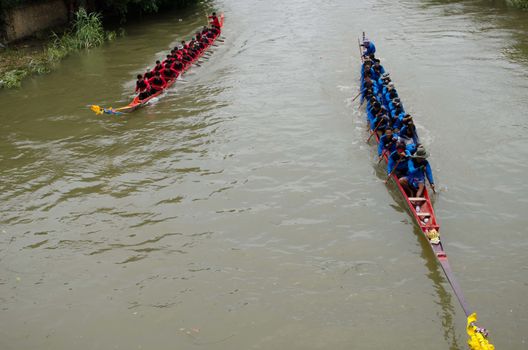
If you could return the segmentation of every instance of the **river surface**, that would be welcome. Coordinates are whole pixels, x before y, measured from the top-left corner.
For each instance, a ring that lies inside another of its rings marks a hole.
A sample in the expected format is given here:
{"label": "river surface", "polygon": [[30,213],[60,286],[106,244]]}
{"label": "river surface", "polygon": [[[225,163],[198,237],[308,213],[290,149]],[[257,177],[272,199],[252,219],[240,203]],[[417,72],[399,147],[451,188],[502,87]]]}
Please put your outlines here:
{"label": "river surface", "polygon": [[[528,235],[528,12],[508,10],[498,2],[480,1],[225,0],[127,25],[127,35],[103,47],[69,57],[50,75],[31,78],[18,90],[0,92],[0,349],[465,349],[465,317],[426,243],[409,217],[393,187],[384,185],[383,167],[377,166],[374,146],[366,144],[364,112],[351,98],[357,93],[359,65],[357,39],[363,30],[377,45],[379,57],[392,76],[407,109],[415,116],[422,140],[429,150],[439,192],[434,203],[449,259],[470,304],[478,313],[481,325],[491,330],[491,341],[501,350],[528,349]],[[136,74],[142,71],[176,42],[191,35],[204,21],[208,5],[225,12],[224,42],[212,48],[213,56],[194,68],[159,101],[126,117],[96,116],[84,106],[91,103],[117,107],[128,103]]]}

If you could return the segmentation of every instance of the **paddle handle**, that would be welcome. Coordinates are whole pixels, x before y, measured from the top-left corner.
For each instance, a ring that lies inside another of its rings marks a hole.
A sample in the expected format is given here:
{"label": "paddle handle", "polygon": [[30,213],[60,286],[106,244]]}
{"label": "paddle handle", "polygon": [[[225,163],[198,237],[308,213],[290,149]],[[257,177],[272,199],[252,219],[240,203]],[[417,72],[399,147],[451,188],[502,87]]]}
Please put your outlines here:
{"label": "paddle handle", "polygon": [[382,161],[385,154],[386,154],[386,150],[383,150],[382,154],[379,156],[378,164]]}
{"label": "paddle handle", "polygon": [[402,160],[403,159],[399,159],[394,166],[393,170],[390,172],[386,180],[385,179],[385,183],[386,185],[391,178],[395,171],[396,171],[397,167]]}
{"label": "paddle handle", "polygon": [[429,180],[429,182],[431,189],[435,195],[437,193],[435,189],[434,183],[433,185]]}
{"label": "paddle handle", "polygon": [[366,143],[368,143],[373,135],[376,133],[378,128],[383,120],[382,118],[378,123],[375,128],[371,133],[367,140],[366,139]]}
{"label": "paddle handle", "polygon": [[352,99],[352,103],[353,102],[366,90],[364,89],[362,90],[360,90],[356,96]]}
{"label": "paddle handle", "polygon": [[361,48],[361,43],[359,37],[358,40],[358,46],[360,54],[361,61],[364,62],[363,52]]}

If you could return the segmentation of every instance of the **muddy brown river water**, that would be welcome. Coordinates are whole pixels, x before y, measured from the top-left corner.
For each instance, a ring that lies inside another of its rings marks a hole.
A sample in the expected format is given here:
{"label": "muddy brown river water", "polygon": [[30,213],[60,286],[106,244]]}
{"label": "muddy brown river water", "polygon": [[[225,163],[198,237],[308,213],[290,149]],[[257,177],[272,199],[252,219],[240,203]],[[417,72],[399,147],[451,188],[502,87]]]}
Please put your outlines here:
{"label": "muddy brown river water", "polygon": [[28,79],[20,90],[0,91],[0,349],[18,349],[465,349],[465,318],[440,269],[392,187],[383,185],[383,167],[377,167],[374,147],[366,145],[364,111],[349,100],[358,92],[359,65],[357,39],[363,30],[374,41],[385,68],[390,72],[407,109],[415,116],[421,138],[429,150],[439,192],[434,203],[449,259],[470,304],[478,312],[480,323],[491,331],[491,341],[501,350],[528,349],[528,254],[528,175],[528,12],[508,10],[498,2],[480,1],[223,0],[211,4],[225,12],[224,42],[213,48],[213,55],[156,103],[125,117],[96,116],[84,106],[93,103],[116,107],[128,103],[135,75],[161,56],[170,45],[192,34],[205,20],[206,5],[127,25],[127,35],[103,47],[69,57],[52,74]]}

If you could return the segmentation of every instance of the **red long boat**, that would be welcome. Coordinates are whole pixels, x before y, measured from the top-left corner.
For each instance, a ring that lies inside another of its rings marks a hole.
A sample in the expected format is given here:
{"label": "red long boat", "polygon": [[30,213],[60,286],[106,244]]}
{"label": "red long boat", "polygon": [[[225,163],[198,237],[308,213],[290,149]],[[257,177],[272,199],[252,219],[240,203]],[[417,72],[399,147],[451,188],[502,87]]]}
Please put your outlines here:
{"label": "red long boat", "polygon": [[[134,111],[149,104],[151,100],[161,95],[168,89],[177,81],[178,77],[180,77],[187,71],[191,68],[193,64],[197,62],[204,54],[210,46],[212,46],[217,39],[221,34],[221,30],[213,39],[210,44],[205,47],[200,54],[196,56],[193,60],[184,66],[182,71],[179,76],[168,81],[165,88],[146,98],[142,100],[140,100],[138,95],[126,106],[114,109],[115,108],[104,108],[97,105],[91,105],[90,108],[97,114],[103,114],[120,115],[124,113],[129,113]],[[224,22],[224,14],[222,13],[219,17],[220,27],[222,27]]]}
{"label": "red long boat", "polygon": [[[445,251],[439,236],[440,226],[436,218],[429,194],[428,190],[424,186],[423,197],[409,197],[400,183],[399,179],[393,172],[387,180],[388,181],[393,180],[405,202],[406,208],[410,213],[416,223],[420,228],[442,268],[447,279],[467,318],[467,333],[469,337],[468,342],[469,348],[473,350],[494,350],[494,346],[490,344],[487,338],[488,333],[486,329],[476,326],[477,316],[471,309],[465,300],[463,293],[452,271]],[[359,46],[362,63],[364,63],[363,51],[362,48],[365,41],[365,33],[363,33],[363,38],[362,42],[358,39]],[[376,130],[372,130],[373,135],[379,145],[380,137]],[[382,154],[387,166],[389,158],[388,151]],[[363,91],[362,85],[359,91]]]}

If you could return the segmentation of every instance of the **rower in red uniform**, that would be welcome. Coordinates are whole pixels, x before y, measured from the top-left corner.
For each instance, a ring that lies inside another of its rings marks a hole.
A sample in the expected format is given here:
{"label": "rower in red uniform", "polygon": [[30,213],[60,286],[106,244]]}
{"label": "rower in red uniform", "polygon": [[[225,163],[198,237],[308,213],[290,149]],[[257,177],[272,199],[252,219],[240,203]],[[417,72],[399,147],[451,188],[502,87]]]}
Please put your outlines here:
{"label": "rower in red uniform", "polygon": [[156,64],[153,70],[152,69],[152,73],[154,73],[158,71],[161,71],[163,68],[163,66],[159,60],[158,61],[157,59]]}
{"label": "rower in red uniform", "polygon": [[205,33],[204,38],[211,39],[207,41],[209,41],[215,38],[216,35],[215,32],[214,33],[212,29],[210,30],[209,30]]}
{"label": "rower in red uniform", "polygon": [[207,16],[209,17],[207,18],[211,20],[211,24],[216,27],[219,28],[221,27],[220,22],[217,16],[216,17],[216,12],[213,12],[211,16]]}
{"label": "rower in red uniform", "polygon": [[203,39],[198,42],[197,41],[196,48],[200,53],[203,52],[206,46],[203,40]]}
{"label": "rower in red uniform", "polygon": [[161,76],[167,81],[177,78],[179,74],[177,71],[172,68],[172,63],[167,62],[165,65],[165,67],[161,72]]}
{"label": "rower in red uniform", "polygon": [[196,56],[196,52],[194,50],[190,45],[189,48],[187,50],[187,56],[191,57],[190,58],[190,60],[194,60]]}
{"label": "rower in red uniform", "polygon": [[177,72],[180,75],[183,70],[184,66],[182,62],[179,60],[175,60],[171,67],[171,68]]}
{"label": "rower in red uniform", "polygon": [[177,45],[174,49],[174,55],[173,55],[177,60],[181,60],[182,56],[182,52],[178,46]]}
{"label": "rower in red uniform", "polygon": [[161,76],[160,71],[156,71],[154,77],[150,78],[149,81],[151,88],[150,94],[152,95],[158,92],[163,90],[166,86],[166,82],[164,78]]}
{"label": "rower in red uniform", "polygon": [[172,64],[174,60],[173,56],[169,55],[166,55],[166,59],[162,62],[163,67],[164,66],[168,63]]}
{"label": "rower in red uniform", "polygon": [[139,99],[142,100],[146,99],[149,95],[150,87],[150,85],[147,79],[140,74],[138,74],[137,77],[136,87],[135,92],[140,94],[138,95]]}
{"label": "rower in red uniform", "polygon": [[211,29],[210,30],[215,36],[219,34],[220,34],[220,27],[217,27],[213,25]]}
{"label": "rower in red uniform", "polygon": [[188,54],[187,50],[185,50],[184,54],[182,56],[182,61],[184,64],[185,65],[189,65],[191,63],[192,59]]}

